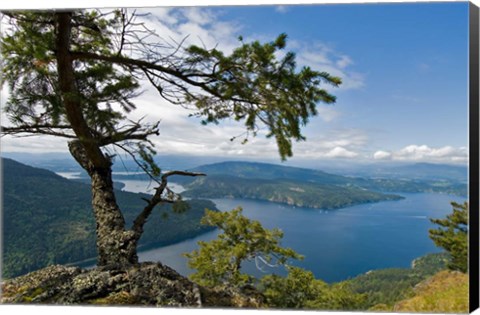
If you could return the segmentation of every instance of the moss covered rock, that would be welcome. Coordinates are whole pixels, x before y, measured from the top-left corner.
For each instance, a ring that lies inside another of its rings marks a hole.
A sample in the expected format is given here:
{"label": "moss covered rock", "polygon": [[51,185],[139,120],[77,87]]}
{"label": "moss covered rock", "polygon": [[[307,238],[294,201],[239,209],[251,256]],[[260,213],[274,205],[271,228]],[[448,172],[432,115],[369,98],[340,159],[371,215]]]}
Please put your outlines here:
{"label": "moss covered rock", "polygon": [[48,267],[17,278],[7,280],[2,283],[2,295],[0,302],[9,304],[20,303],[56,304],[67,305],[71,304],[120,305],[139,305],[185,307],[217,306],[222,307],[248,307],[252,308],[261,307],[263,299],[257,294],[243,292],[234,288],[212,289],[203,288],[184,277],[171,268],[160,263],[142,263],[127,269],[106,269],[98,268],[86,270],[58,265]]}

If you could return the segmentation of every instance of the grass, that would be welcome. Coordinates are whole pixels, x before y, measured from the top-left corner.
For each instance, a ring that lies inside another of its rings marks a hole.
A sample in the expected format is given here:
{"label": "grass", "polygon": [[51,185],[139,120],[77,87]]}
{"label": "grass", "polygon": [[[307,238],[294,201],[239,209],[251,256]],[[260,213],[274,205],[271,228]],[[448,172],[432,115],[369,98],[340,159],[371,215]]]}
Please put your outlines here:
{"label": "grass", "polygon": [[394,312],[413,312],[448,313],[468,313],[468,275],[463,273],[451,271],[441,271],[430,278],[422,282],[416,286],[415,291],[416,295],[409,299],[404,300],[396,304],[394,308]]}

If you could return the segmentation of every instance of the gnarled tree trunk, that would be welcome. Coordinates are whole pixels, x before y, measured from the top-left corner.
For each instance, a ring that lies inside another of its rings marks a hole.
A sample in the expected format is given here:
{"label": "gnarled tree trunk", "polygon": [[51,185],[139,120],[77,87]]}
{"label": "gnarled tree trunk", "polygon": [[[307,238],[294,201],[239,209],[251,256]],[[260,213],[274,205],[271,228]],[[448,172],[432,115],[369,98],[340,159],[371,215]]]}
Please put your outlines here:
{"label": "gnarled tree trunk", "polygon": [[132,231],[125,230],[125,224],[124,219],[116,202],[113,190],[113,185],[111,177],[111,169],[106,169],[102,170],[96,170],[91,173],[92,189],[92,206],[96,221],[96,234],[97,238],[98,264],[102,266],[109,265],[119,265],[124,266],[138,263],[138,259],[136,251],[136,237]]}
{"label": "gnarled tree trunk", "polygon": [[97,264],[100,266],[122,267],[138,263],[138,259],[136,249],[139,236],[135,232],[125,229],[125,220],[117,203],[113,189],[112,173],[111,166],[103,168],[95,168],[87,158],[82,145],[79,141],[71,141],[69,145],[70,152],[81,166],[85,169],[91,178],[92,200],[92,207],[96,223],[96,241],[98,256]]}

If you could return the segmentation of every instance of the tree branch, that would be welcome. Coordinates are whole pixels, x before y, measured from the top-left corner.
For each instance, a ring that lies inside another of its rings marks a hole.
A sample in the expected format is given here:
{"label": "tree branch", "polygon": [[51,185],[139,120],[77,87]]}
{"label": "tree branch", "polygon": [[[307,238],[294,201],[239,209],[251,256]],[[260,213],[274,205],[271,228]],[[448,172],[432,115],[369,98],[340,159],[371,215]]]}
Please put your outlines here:
{"label": "tree branch", "polygon": [[72,130],[71,126],[67,125],[58,125],[42,124],[40,125],[23,125],[14,127],[10,127],[0,126],[1,132],[1,136],[8,135],[13,135],[25,133],[36,134],[49,135],[62,137],[72,139],[78,138],[74,135],[53,130],[55,129],[68,130]]}
{"label": "tree branch", "polygon": [[203,173],[193,172],[183,171],[173,170],[175,171],[170,171],[166,173],[161,176],[162,180],[162,182],[164,181],[166,182],[168,178],[169,177],[174,175],[187,176],[195,177],[196,176],[205,176],[207,175]]}
{"label": "tree branch", "polygon": [[104,146],[111,144],[115,144],[119,142],[131,140],[136,140],[147,141],[148,136],[153,135],[159,135],[158,124],[158,122],[152,126],[148,127],[143,127],[138,123],[134,123],[134,125],[126,130],[120,131],[108,136],[100,136],[99,145]]}
{"label": "tree branch", "polygon": [[114,145],[118,147],[127,153],[127,154],[131,156],[134,161],[150,178],[150,179],[154,181],[160,185],[160,183],[157,178],[154,177],[148,169],[144,167],[140,161],[138,161],[138,160],[134,153],[125,146],[117,143],[114,143]]}
{"label": "tree branch", "polygon": [[[196,78],[212,77],[212,75],[201,72],[191,72],[187,74],[182,71],[169,67],[167,67],[146,61],[134,59],[122,56],[109,56],[86,52],[71,52],[72,58],[78,60],[86,59],[87,60],[99,60],[126,66],[134,66],[143,69],[147,69],[154,70],[168,74],[193,86],[198,87],[216,97],[224,101],[224,97],[216,91],[210,87],[204,82],[193,80]],[[229,98],[233,101],[238,101],[247,102],[247,100]],[[181,84],[174,84],[179,88]]]}
{"label": "tree branch", "polygon": [[169,195],[174,195],[176,194],[167,187],[169,177],[174,175],[189,176],[206,176],[206,174],[193,172],[175,170],[167,172],[161,176],[161,180],[160,185],[156,188],[156,192],[148,202],[147,206],[143,210],[137,217],[134,222],[132,228],[138,238],[142,235],[144,225],[152,212],[155,206],[159,204],[164,202],[169,203],[173,203],[177,201],[172,198],[164,198],[163,195],[166,189],[168,194]]}

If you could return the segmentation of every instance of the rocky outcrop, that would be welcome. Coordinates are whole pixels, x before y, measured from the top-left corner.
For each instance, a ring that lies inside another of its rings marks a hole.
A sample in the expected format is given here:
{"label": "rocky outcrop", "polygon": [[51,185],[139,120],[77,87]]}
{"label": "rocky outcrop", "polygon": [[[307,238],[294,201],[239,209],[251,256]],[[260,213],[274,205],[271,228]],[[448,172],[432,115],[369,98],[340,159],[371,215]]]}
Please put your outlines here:
{"label": "rocky outcrop", "polygon": [[238,307],[257,308],[263,306],[263,297],[253,288],[243,290],[228,287],[218,288],[207,288],[201,287],[182,276],[169,267],[158,263],[142,263],[127,269],[121,269],[115,270],[98,268],[85,270],[75,267],[69,267],[58,265],[48,267],[17,278],[7,280],[2,283],[2,295],[0,301],[7,304],[18,303],[59,304],[63,305],[74,304],[139,305],[185,307]]}

